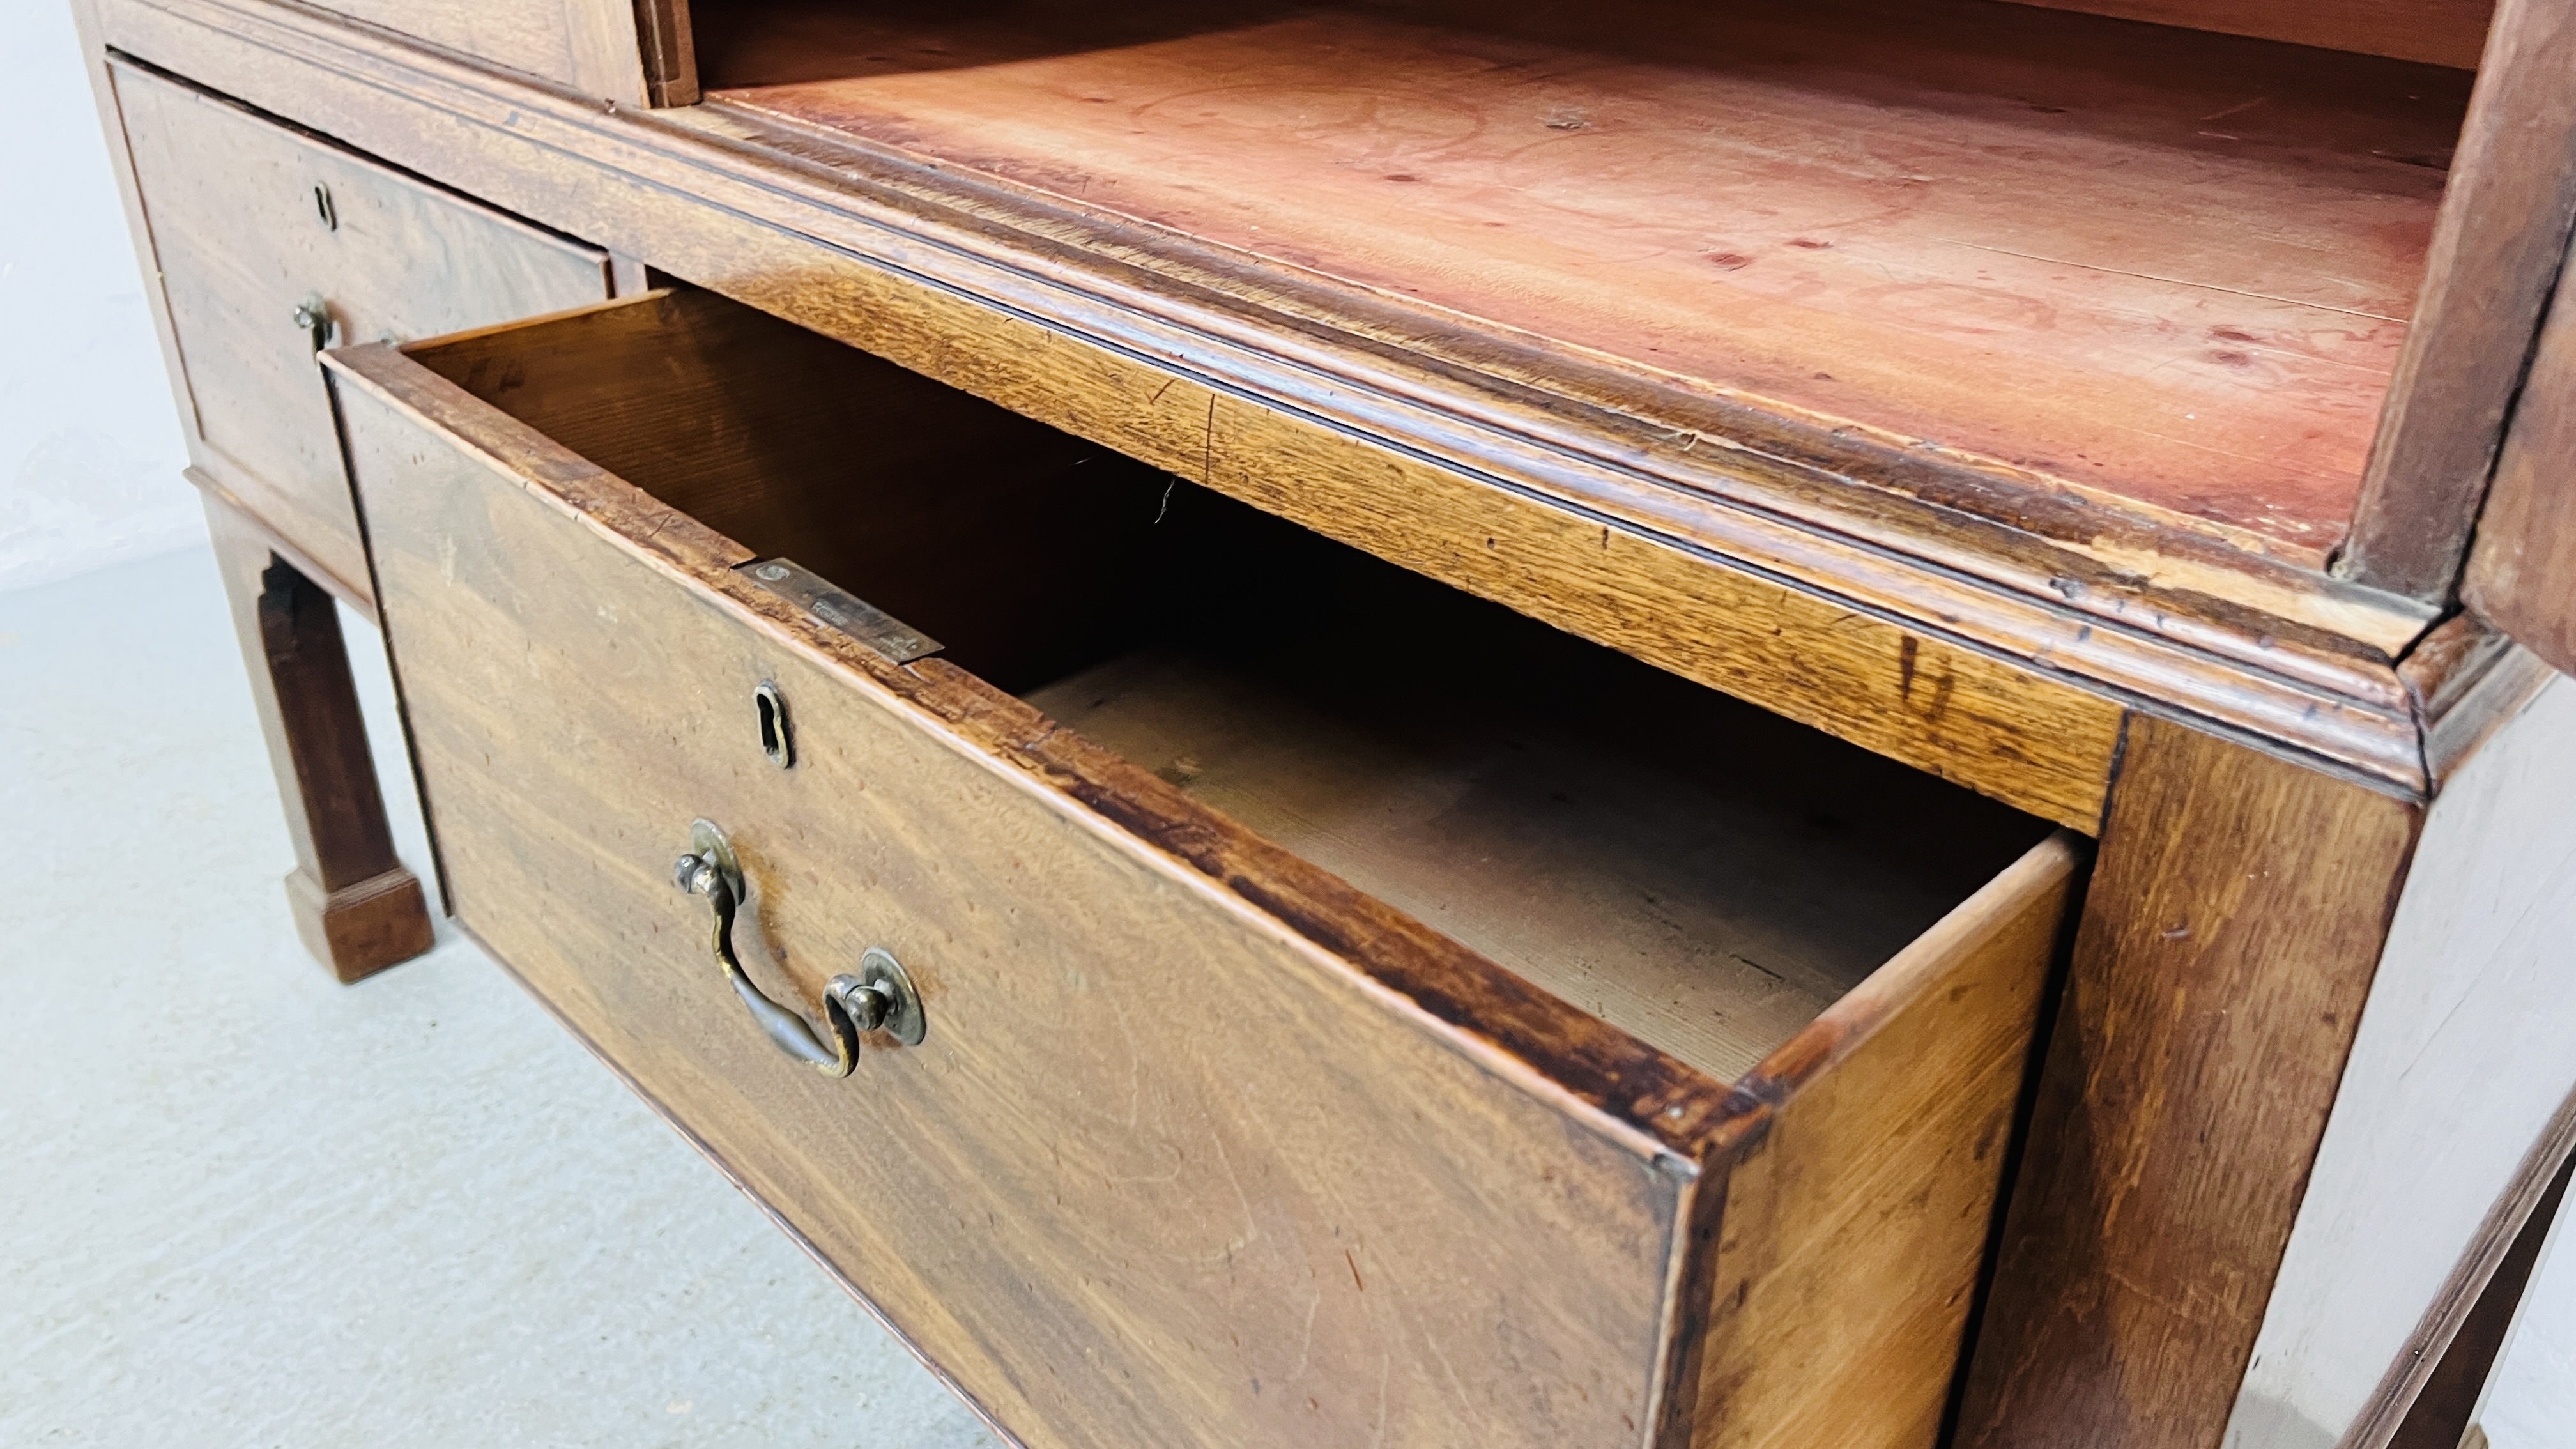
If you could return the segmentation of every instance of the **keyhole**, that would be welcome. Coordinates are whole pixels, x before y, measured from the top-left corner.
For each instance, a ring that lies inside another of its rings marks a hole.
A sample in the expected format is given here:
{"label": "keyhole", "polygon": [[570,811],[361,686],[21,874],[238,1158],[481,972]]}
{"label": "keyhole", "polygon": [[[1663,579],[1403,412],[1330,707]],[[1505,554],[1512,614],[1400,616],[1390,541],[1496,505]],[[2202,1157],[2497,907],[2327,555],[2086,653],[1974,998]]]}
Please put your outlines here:
{"label": "keyhole", "polygon": [[762,749],[772,763],[783,769],[792,766],[794,758],[790,729],[784,700],[774,683],[764,682],[754,691]]}
{"label": "keyhole", "polygon": [[336,231],[338,226],[335,204],[326,185],[317,184],[312,188],[318,216],[328,230]]}

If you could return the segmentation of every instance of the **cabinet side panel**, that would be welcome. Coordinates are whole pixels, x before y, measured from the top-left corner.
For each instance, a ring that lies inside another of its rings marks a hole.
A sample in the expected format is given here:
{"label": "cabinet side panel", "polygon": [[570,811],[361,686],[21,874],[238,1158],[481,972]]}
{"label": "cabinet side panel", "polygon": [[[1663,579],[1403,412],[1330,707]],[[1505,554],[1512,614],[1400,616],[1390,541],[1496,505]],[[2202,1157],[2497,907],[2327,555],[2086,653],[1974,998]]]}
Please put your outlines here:
{"label": "cabinet side panel", "polygon": [[2567,988],[2576,963],[2576,684],[2561,679],[2468,761],[2431,808],[2230,1426],[2229,1449],[2310,1449],[2337,1441],[2357,1421],[2389,1366],[2413,1350],[2417,1325],[2576,1081],[2576,992]]}
{"label": "cabinet side panel", "polygon": [[2501,0],[2449,178],[2421,293],[2376,437],[2349,541],[2338,571],[2359,582],[2435,601],[2451,593],[2576,212],[2576,85],[2576,0]]}
{"label": "cabinet side panel", "polygon": [[1962,1449],[2212,1449],[2220,1442],[2328,1114],[2415,839],[2419,807],[2176,724],[2136,715],[2048,1055],[1959,1426]]}
{"label": "cabinet side panel", "polygon": [[[1728,1183],[1692,1442],[1704,1449],[1787,1449],[1827,1443],[1841,1449],[1930,1449],[1937,1439],[1984,1250],[2038,1010],[2081,854],[2070,835],[2044,842],[1821,1020],[1831,1056],[1803,1085],[1789,1086],[1772,1128],[1734,1167]],[[1800,1070],[1805,1037],[1774,1056],[1747,1084],[1771,1096],[1766,1072]]]}
{"label": "cabinet side panel", "polygon": [[2576,295],[2562,281],[2561,294],[2545,326],[2498,463],[2495,479],[2481,520],[2465,586],[2466,599],[2477,610],[2562,673],[2576,674]]}

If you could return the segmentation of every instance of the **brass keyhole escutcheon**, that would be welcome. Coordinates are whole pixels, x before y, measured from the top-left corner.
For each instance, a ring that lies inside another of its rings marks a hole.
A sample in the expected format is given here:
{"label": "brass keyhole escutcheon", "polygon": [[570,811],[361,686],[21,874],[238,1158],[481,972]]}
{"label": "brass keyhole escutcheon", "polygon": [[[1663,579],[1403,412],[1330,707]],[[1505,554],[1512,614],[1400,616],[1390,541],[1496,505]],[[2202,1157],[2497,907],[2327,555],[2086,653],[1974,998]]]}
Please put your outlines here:
{"label": "brass keyhole escutcheon", "polygon": [[786,702],[774,682],[764,681],[755,689],[754,700],[760,741],[764,754],[773,764],[782,769],[791,767],[795,762],[795,754]]}

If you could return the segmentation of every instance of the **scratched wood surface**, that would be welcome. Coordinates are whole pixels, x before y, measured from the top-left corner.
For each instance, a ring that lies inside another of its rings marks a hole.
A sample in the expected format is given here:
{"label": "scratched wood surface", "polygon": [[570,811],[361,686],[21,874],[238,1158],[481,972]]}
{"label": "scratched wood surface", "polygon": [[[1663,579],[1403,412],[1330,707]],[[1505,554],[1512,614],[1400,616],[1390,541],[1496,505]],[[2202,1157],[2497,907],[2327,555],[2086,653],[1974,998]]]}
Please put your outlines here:
{"label": "scratched wood surface", "polygon": [[[1518,453],[1508,432],[1416,429],[1427,414],[1359,385],[1284,382],[1246,354],[1205,355],[1163,321],[1133,275],[1032,278],[971,256],[951,232],[936,245],[895,231],[880,213],[875,182],[794,169],[776,137],[735,144],[721,107],[673,114],[688,127],[609,115],[368,39],[221,8],[214,0],[112,0],[102,18],[117,44],[182,61],[267,104],[324,109],[369,147],[1011,408],[1203,482],[1366,549],[2082,830],[2096,828],[2124,691],[2414,788],[2423,757],[2395,679],[2314,671],[2296,630],[2276,614],[2249,616],[2226,578],[2145,590],[2088,574],[2067,555],[2022,560],[2042,573],[2013,575],[1984,532],[1942,536],[1957,573],[1924,569],[1886,539],[1886,550],[1807,533],[1760,513],[1634,477],[1614,477],[1570,455]],[[2065,581],[2075,601],[1987,583],[1981,569],[2038,582]],[[1739,480],[1769,466],[1702,443]],[[1108,288],[1114,301],[1084,312],[1069,288]]]}
{"label": "scratched wood surface", "polygon": [[2468,82],[2456,71],[2002,5],[1780,5],[1707,14],[1631,3],[1572,16],[1378,8],[1094,11],[1032,3],[968,15],[778,6],[700,18],[700,62],[711,96],[868,138],[1418,304],[1426,331],[1501,327],[1702,387],[2025,468],[2078,487],[2223,526],[2257,547],[2319,564],[2342,535],[2417,289]]}
{"label": "scratched wood surface", "polygon": [[2052,1031],[1957,1432],[1960,1449],[2217,1449],[2227,1428],[2339,1086],[2415,842],[2421,808],[2169,721],[2133,716],[2061,1008]]}
{"label": "scratched wood surface", "polygon": [[[1698,1395],[1699,1449],[1929,1449],[1938,1442],[2027,1069],[2033,1030],[2085,852],[2077,838],[2063,831],[2037,845],[1823,1017],[1816,1029],[1769,1059],[1743,1086],[1780,1106],[1766,1136],[1729,1170]],[[1868,1292],[1837,1291],[1854,1280],[1871,1285]]]}
{"label": "scratched wood surface", "polygon": [[786,555],[939,639],[957,662],[1232,817],[1575,1004],[1724,1080],[1740,1076],[2002,868],[2045,827],[2031,819],[1310,533],[709,293],[686,291],[441,341],[417,354],[421,363],[761,556]]}
{"label": "scratched wood surface", "polygon": [[[1717,1205],[1699,1163],[1718,1163],[1781,1103],[1828,1082],[1855,1041],[1916,1031],[1951,1043],[1944,1051],[1987,1052],[1998,1015],[1986,974],[2005,958],[2035,991],[2047,941],[1994,901],[2060,895],[2074,853],[2062,840],[2030,851],[1801,1029],[1734,1091],[1194,803],[1186,792],[938,660],[898,669],[747,583],[732,566],[754,556],[386,347],[332,358],[435,825],[464,921],[982,1402],[1034,1443],[1633,1444],[1726,1423],[1741,1433],[1769,1408],[1697,1413],[1691,1350],[1711,1305],[1669,1295],[1706,1289]],[[758,1041],[709,962],[697,904],[668,889],[666,858],[697,813],[730,827],[751,863],[760,972],[778,994],[804,1002],[866,943],[893,947],[924,980],[934,1034],[919,1050],[876,1051],[853,1083],[823,1082]],[[1892,1103],[1877,1129],[1803,1133],[1818,1181],[1849,1171],[1856,1217],[1886,1216],[1870,1203],[1979,1196],[1993,1167],[1972,1123],[1893,1104],[1960,1094],[1936,1071]],[[1926,1270],[1897,1300],[1929,1334],[1853,1341],[1835,1371],[1881,1374],[1957,1352],[1939,1327],[1983,1237],[1907,1217],[1884,1241],[1909,1245]],[[765,679],[785,690],[799,764],[779,771],[759,752],[751,688]],[[1793,1297],[1890,1301],[1887,1284],[1813,1264]],[[1926,813],[1909,840],[1852,846],[1844,865],[1866,876],[1875,848],[1934,857],[1949,820]],[[1909,1372],[1883,1412],[1902,1424],[1937,1411],[1940,1377]],[[1224,501],[1187,504],[1296,539],[1295,573],[1326,545]],[[531,325],[536,356],[548,340],[598,334],[598,312]],[[659,393],[680,416],[724,407],[721,394],[678,386]],[[623,304],[647,323],[711,301]],[[1414,589],[1420,582],[1353,555],[1354,566]],[[1237,1233],[1237,1207],[1258,1219],[1258,1247]],[[1847,1135],[1914,1143],[1884,1155]],[[497,333],[457,344],[488,359]]]}
{"label": "scratched wood surface", "polygon": [[[998,356],[983,365],[927,320],[857,299],[824,297],[838,304],[815,322],[895,324],[896,357],[935,354],[944,375],[1275,514],[1703,684],[1725,690],[2046,818],[2084,830],[2096,825],[2117,729],[2117,705],[2058,688],[2006,663],[1747,575],[1715,569],[1695,554],[1583,519],[1431,464],[1321,433],[1291,417],[1105,357],[1037,328],[994,319],[963,303],[940,318],[993,324]],[[518,379],[516,399],[621,466],[685,489],[690,505],[762,539],[761,552],[795,554],[819,534],[836,552],[799,561],[887,578],[881,605],[900,616],[919,609],[903,559],[972,559],[946,543],[912,550],[900,541],[905,528],[939,541],[997,527],[1104,544],[1095,521],[1024,485],[1009,508],[971,508],[930,521],[919,501],[871,546],[863,534],[830,528],[823,494],[786,487],[745,460],[792,457],[835,478],[884,458],[899,465],[922,436],[879,427],[886,440],[855,451],[829,429],[771,427],[735,445],[645,441],[616,399],[636,374],[604,359],[663,335],[681,355],[720,356],[757,386],[689,383],[757,418],[863,417],[908,374],[722,299],[681,290],[646,324],[608,307],[583,324],[595,338],[564,359],[508,329],[492,334],[490,367]],[[990,592],[941,611],[964,659],[1009,681],[1018,661],[998,654],[987,603],[1036,597],[1080,565],[1079,549],[1040,553],[1027,574],[989,578]],[[449,343],[424,361],[463,378],[484,356],[472,339]],[[916,380],[900,395],[935,419],[954,395]],[[973,431],[986,442],[1024,426],[992,412]],[[1057,621],[1078,634],[1088,616],[1068,610]],[[1033,642],[1024,615],[1013,648]]]}
{"label": "scratched wood surface", "polygon": [[[1676,1210],[1690,1170],[1633,1134],[1605,1131],[1411,1011],[1393,1010],[1383,989],[1169,861],[1086,820],[1017,768],[967,749],[864,681],[708,599],[376,400],[343,392],[429,805],[459,917],[996,1417],[1034,1446],[1367,1443],[1541,1446],[1630,1443],[1643,1431]],[[765,987],[813,1012],[823,982],[873,944],[894,950],[925,991],[930,1035],[917,1049],[871,1045],[852,1079],[832,1082],[775,1051],[746,1017],[706,951],[706,906],[671,889],[670,863],[701,814],[729,829],[754,883]],[[800,763],[781,772],[759,750],[750,700],[764,679],[790,701]]]}
{"label": "scratched wood surface", "polygon": [[195,455],[260,518],[327,571],[337,592],[364,599],[369,574],[310,333],[293,319],[298,305],[317,297],[331,315],[331,343],[432,335],[600,300],[609,291],[604,253],[559,238],[151,72],[120,63],[110,67],[186,389],[183,405]]}

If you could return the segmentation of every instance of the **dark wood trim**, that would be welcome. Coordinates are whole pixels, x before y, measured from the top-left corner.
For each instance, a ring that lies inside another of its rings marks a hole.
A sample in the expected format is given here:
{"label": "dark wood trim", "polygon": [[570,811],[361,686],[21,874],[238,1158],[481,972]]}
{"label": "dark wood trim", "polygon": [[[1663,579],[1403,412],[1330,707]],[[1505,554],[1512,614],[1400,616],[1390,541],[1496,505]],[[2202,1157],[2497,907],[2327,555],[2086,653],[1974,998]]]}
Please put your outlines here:
{"label": "dark wood trim", "polygon": [[2424,737],[2425,773],[2435,793],[2502,725],[2523,710],[2554,675],[2547,663],[2475,613],[2463,611],[2433,631],[2400,663],[2399,674],[2414,700]]}
{"label": "dark wood trim", "polygon": [[1960,1449],[2218,1449],[2284,1253],[2420,827],[2422,809],[2165,720],[2133,718],[2066,990],[2051,1039],[1958,1427]]}
{"label": "dark wood trim", "polygon": [[2557,299],[2545,322],[2503,443],[2463,584],[2463,598],[2562,672],[2576,673],[2576,491],[2567,484],[2568,459],[2576,454],[2576,290],[2563,273]]}
{"label": "dark wood trim", "polygon": [[687,0],[634,0],[637,33],[642,55],[643,71],[648,103],[656,108],[695,105],[700,97],[690,11]]}
{"label": "dark wood trim", "polygon": [[2427,277],[2377,435],[2350,535],[2335,572],[2354,581],[2436,603],[2450,596],[2576,215],[2576,43],[2576,0],[2503,0],[2491,26],[2477,85],[2427,262]]}
{"label": "dark wood trim", "polygon": [[291,910],[305,945],[346,983],[428,951],[434,936],[421,884],[396,856],[333,595],[271,545],[269,532],[212,487],[203,493],[210,533],[249,671],[251,685],[298,862],[286,881]]}
{"label": "dark wood trim", "polygon": [[2411,1335],[2406,1350],[2391,1364],[2364,1409],[2335,1449],[2456,1449],[2503,1341],[2576,1164],[2576,1093],[2571,1093],[2548,1122]]}
{"label": "dark wood trim", "polygon": [[[1703,1161],[1698,1178],[1683,1187],[1684,1207],[1678,1216],[1665,1307],[1664,1359],[1656,1366],[1655,1417],[1647,1449],[1690,1449],[1699,1435],[1699,1403],[1710,1322],[1716,1309],[1718,1270],[1732,1160]],[[1761,1103],[1742,1129],[1748,1138],[1765,1130],[1776,1109]],[[1741,1144],[1718,1156],[1729,1159],[1741,1155]]]}

